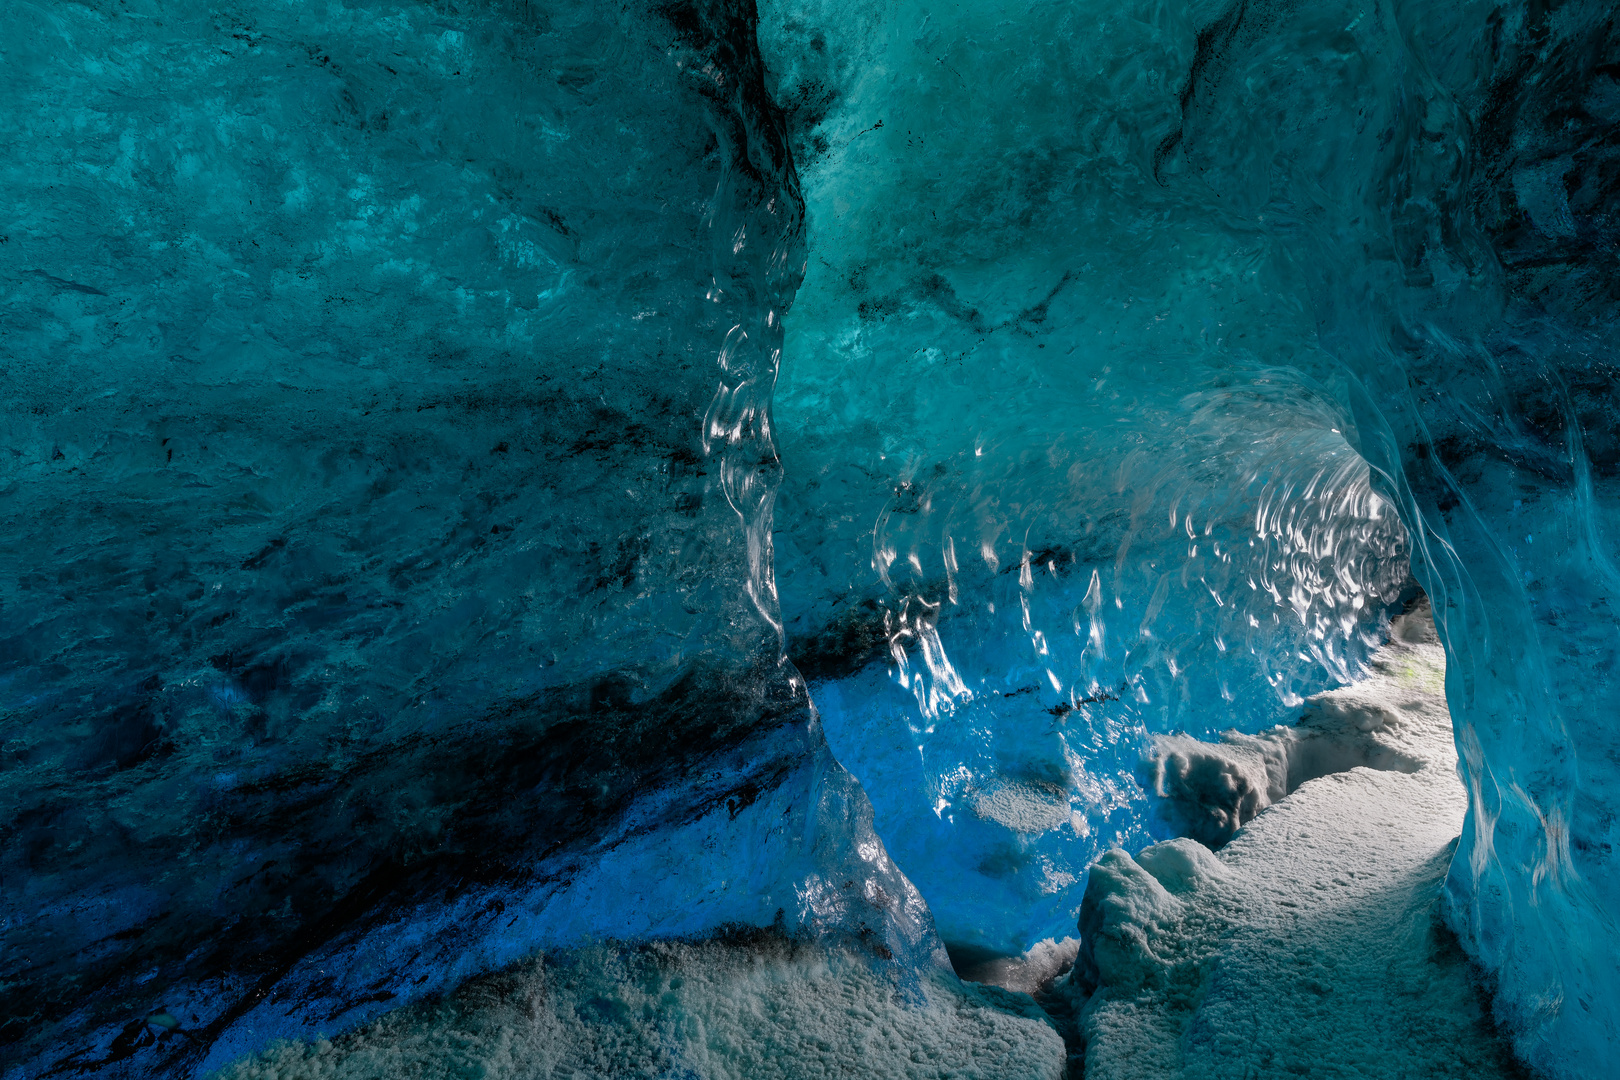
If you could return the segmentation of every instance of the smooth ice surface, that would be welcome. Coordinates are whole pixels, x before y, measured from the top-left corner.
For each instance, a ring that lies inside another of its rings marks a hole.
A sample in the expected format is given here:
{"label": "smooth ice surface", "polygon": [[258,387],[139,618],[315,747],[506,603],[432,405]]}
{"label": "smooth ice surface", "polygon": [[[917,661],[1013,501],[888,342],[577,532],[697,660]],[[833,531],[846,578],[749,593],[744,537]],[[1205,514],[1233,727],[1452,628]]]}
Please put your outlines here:
{"label": "smooth ice surface", "polygon": [[[1082,917],[1085,945],[1071,981],[1085,1001],[1086,1075],[1091,1080],[1146,1080],[1305,1075],[1331,1077],[1517,1077],[1523,1073],[1489,1019],[1488,998],[1439,914],[1440,891],[1468,803],[1455,779],[1456,757],[1443,695],[1445,662],[1426,607],[1410,616],[1409,634],[1378,651],[1369,679],[1315,699],[1296,746],[1331,739],[1369,754],[1401,755],[1412,767],[1400,770],[1348,766],[1311,779],[1256,816],[1216,855],[1193,839],[1166,840],[1132,856],[1116,849],[1093,867]],[[1186,754],[1186,747],[1166,747],[1164,754]],[[1326,711],[1341,723],[1323,725]]]}

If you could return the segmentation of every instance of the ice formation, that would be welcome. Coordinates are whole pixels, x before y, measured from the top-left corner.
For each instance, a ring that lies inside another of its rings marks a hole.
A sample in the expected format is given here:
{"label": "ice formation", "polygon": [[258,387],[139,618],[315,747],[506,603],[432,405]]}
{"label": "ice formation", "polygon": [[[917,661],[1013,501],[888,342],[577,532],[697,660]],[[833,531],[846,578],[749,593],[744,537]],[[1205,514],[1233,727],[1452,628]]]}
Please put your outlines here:
{"label": "ice formation", "polygon": [[925,906],[872,833],[866,796],[828,752],[799,678],[780,659],[769,540],[777,470],[769,410],[781,325],[803,259],[801,209],[779,119],[764,94],[749,12],[717,3],[670,12],[579,6],[265,3],[227,10],[201,3],[9,5],[3,15],[5,128],[6,436],[3,1026],[8,1069],[129,1076],[211,1070],[278,1037],[338,1029],[559,942],[697,934],[730,922],[846,933],[922,972],[944,964]]}
{"label": "ice formation", "polygon": [[[1356,4],[932,6],[787,6],[761,29],[768,73],[797,118],[813,255],[791,319],[778,413],[788,460],[778,561],[789,628],[807,623],[805,661],[861,636],[906,653],[889,688],[876,673],[805,662],[835,750],[872,792],[879,830],[931,905],[944,936],[1014,952],[1064,932],[1085,863],[1113,843],[1138,849],[1154,836],[1131,771],[1155,734],[1261,731],[1366,660],[1358,614],[1391,599],[1403,557],[1436,604],[1471,811],[1445,887],[1449,923],[1493,979],[1496,1011],[1528,1063],[1555,1076],[1602,1076],[1618,1058],[1615,834],[1613,368],[1615,198],[1616,36],[1608,4]],[[1035,835],[974,813],[981,793],[1013,783],[1028,796],[1067,787],[1076,825]],[[1296,622],[1289,601],[1323,605]]]}
{"label": "ice formation", "polygon": [[[195,1075],[273,1051],[303,1069],[321,1031],[346,1070],[462,1036],[421,1019],[458,987],[564,986],[547,1016],[485,1018],[503,1047],[624,1038],[702,1076],[742,1067],[728,1049],[706,1065],[635,982],[690,965],[698,990],[668,1008],[698,1024],[795,986],[836,985],[894,1042],[948,1045],[962,1069],[1048,1068],[1053,1042],[1029,1001],[955,986],[948,968],[1036,991],[1075,953],[1127,996],[1166,959],[1075,944],[1093,888],[1132,898],[1131,925],[1179,956],[1229,955],[1236,978],[1270,979],[1257,946],[1306,870],[1267,883],[1256,867],[1298,856],[1283,821],[1383,794],[1424,792],[1411,850],[1384,841],[1375,878],[1403,897],[1388,933],[1427,949],[1454,932],[1522,1060],[1557,1080],[1603,1076],[1620,1057],[1614,519],[1620,452],[1614,417],[1620,29],[1600,0],[1199,0],[936,5],[915,0],[556,0],[24,1],[0,10],[0,256],[4,526],[0,549],[0,1077]],[[1433,601],[1467,815],[1445,800],[1441,755],[1399,709],[1339,708],[1388,676],[1374,659],[1412,574]],[[720,986],[749,950],[709,939],[763,926],[797,959],[736,992]],[[624,974],[617,990],[549,972],[568,955]],[[1416,899],[1441,873],[1446,932],[1421,921]],[[1203,899],[1226,889],[1250,898],[1249,924]],[[358,1035],[387,1011],[392,1051]],[[985,1058],[975,1040],[1030,1041]]]}
{"label": "ice formation", "polygon": [[[1314,341],[1314,319],[1267,264],[1264,231],[1229,232],[1202,195],[1170,194],[1152,174],[1138,128],[1174,118],[1162,80],[1192,61],[1195,38],[1158,32],[1153,11],[1039,5],[1017,11],[904,4],[862,7],[857,18],[833,18],[834,5],[762,7],[761,44],[776,97],[794,109],[813,257],[787,323],[787,356],[776,409],[787,461],[776,551],[792,657],[809,680],[836,754],[868,788],[888,848],[924,892],[948,945],[1012,954],[1072,933],[1088,864],[1115,843],[1138,847],[1153,839],[1135,763],[1150,733],[1263,727],[1290,719],[1303,696],[1356,674],[1385,603],[1395,600],[1407,572],[1405,530],[1344,435],[1343,412],[1310,373],[1330,370]],[[1111,101],[1076,124],[1074,101]]]}

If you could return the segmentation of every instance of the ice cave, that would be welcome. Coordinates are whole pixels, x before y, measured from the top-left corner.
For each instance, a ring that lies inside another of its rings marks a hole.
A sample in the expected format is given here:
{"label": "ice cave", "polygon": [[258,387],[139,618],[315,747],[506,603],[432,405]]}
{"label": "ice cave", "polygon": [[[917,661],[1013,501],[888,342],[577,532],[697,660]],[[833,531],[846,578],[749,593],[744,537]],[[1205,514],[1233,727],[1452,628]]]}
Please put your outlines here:
{"label": "ice cave", "polygon": [[1605,1080],[1620,1073],[1620,19],[1612,0],[10,0],[0,7],[0,432],[0,1079],[604,1080],[1498,1078]]}

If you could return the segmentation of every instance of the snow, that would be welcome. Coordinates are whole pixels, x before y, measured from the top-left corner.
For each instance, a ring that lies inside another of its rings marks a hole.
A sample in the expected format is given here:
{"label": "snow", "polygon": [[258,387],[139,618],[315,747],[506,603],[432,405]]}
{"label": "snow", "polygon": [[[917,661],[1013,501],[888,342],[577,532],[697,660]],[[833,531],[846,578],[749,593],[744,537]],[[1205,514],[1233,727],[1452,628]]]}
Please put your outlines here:
{"label": "snow", "polygon": [[[1278,725],[1255,736],[1228,729],[1214,745],[1182,734],[1156,737],[1146,767],[1148,786],[1162,801],[1161,812],[1179,832],[1216,848],[1227,842],[1248,820],[1309,780],[1363,766],[1374,769],[1411,773],[1421,770],[1426,759],[1412,755],[1398,738],[1369,737],[1378,731],[1394,732],[1402,727],[1400,716],[1387,705],[1361,695],[1326,693],[1314,698],[1304,716],[1293,726]],[[1394,633],[1413,636],[1416,644],[1438,647],[1431,619],[1425,614],[1419,630],[1416,611],[1399,622]],[[1443,696],[1443,675],[1432,691]]]}
{"label": "snow", "polygon": [[901,965],[875,960],[870,954],[757,933],[734,940],[658,944],[638,948],[603,945],[554,953],[506,972],[476,980],[445,999],[398,1011],[338,1039],[284,1043],[220,1073],[221,1080],[380,1080],[408,1077],[557,1078],[681,1077],[685,1080],[766,1080],[859,1076],[919,1080],[944,1076],[1035,1079],[1062,1077],[1066,1051],[1056,1031],[1030,998],[936,973],[915,982]]}
{"label": "snow", "polygon": [[[1303,780],[1293,791],[1261,808],[1218,853],[1184,837],[1156,844],[1135,856],[1112,850],[1094,867],[1081,917],[1086,943],[1069,985],[1077,995],[1096,985],[1082,1012],[1088,1080],[1259,1077],[1493,1077],[1523,1075],[1491,1025],[1481,986],[1439,913],[1438,897],[1467,810],[1443,694],[1444,662],[1425,603],[1396,623],[1394,639],[1376,654],[1367,680],[1317,696],[1299,730],[1211,745],[1208,758],[1233,765],[1230,775],[1256,781],[1258,759],[1299,761],[1299,748],[1317,747],[1312,763],[1356,758],[1406,764],[1397,769],[1356,766]],[[1233,784],[1228,814],[1260,789]],[[1192,754],[1184,743],[1165,744],[1160,762]]]}

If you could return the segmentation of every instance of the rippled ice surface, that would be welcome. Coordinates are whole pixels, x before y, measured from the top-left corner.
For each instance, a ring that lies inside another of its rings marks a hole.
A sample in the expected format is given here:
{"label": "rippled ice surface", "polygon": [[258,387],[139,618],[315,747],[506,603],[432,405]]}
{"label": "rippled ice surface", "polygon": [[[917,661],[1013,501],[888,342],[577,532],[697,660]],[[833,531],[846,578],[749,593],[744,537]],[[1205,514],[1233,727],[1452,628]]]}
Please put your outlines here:
{"label": "rippled ice surface", "polygon": [[1620,220],[1616,22],[1600,0],[936,4],[703,0],[617,6],[463,1],[218,4],[14,4],[0,11],[4,404],[0,461],[0,867],[4,905],[0,1013],[6,1067],[126,1076],[196,1072],[285,1036],[353,1025],[534,954],[596,938],[698,938],[732,922],[834,939],[919,980],[942,972],[941,938],[976,958],[1071,934],[1087,864],[1110,843],[1139,848],[1164,830],[1133,774],[1147,739],[1291,720],[1305,696],[1358,676],[1410,571],[1434,601],[1470,814],[1446,883],[1446,918],[1497,987],[1496,1009],[1527,1060],[1559,1077],[1602,1075],[1616,1053],[1620,712],[1615,222]]}
{"label": "rippled ice surface", "polygon": [[[1558,1075],[1600,1075],[1614,1057],[1617,760],[1615,727],[1616,281],[1611,260],[1617,218],[1615,28],[1604,3],[1156,4],[866,8],[832,1],[767,6],[760,37],[779,99],[789,108],[815,246],[789,322],[779,413],[791,470],[781,498],[779,568],[794,654],[818,685],[840,753],[868,780],[886,830],[951,935],[1016,949],[1060,921],[1065,873],[1054,828],[1066,801],[1096,833],[1143,840],[1144,817],[1130,809],[1129,744],[1149,730],[1250,726],[1304,692],[1353,674],[1372,620],[1366,603],[1398,586],[1401,550],[1436,605],[1470,813],[1446,886],[1447,915],[1469,952],[1497,977],[1497,1011],[1529,1061]],[[1281,557],[1257,479],[1316,507],[1318,469],[1348,493],[1346,517]],[[1371,468],[1371,495],[1333,465],[1343,439]],[[1369,557],[1299,565],[1357,548],[1359,531]],[[863,664],[887,650],[892,686]]]}
{"label": "rippled ice surface", "polygon": [[[813,253],[790,316],[777,413],[789,468],[778,516],[778,571],[793,656],[809,679],[835,752],[871,792],[883,836],[927,897],[947,942],[1012,953],[1072,932],[1087,865],[1110,845],[1142,846],[1156,829],[1134,772],[1147,733],[1259,728],[1285,719],[1307,694],[1355,678],[1406,575],[1407,543],[1396,507],[1372,489],[1366,464],[1347,441],[1309,312],[1289,295],[1262,227],[1236,228],[1203,197],[1157,183],[1142,127],[1174,118],[1162,84],[1191,60],[1193,39],[1150,29],[1158,14],[1043,5],[1020,14],[904,6],[814,22],[782,6],[767,7],[761,34],[780,100],[802,105],[800,146]],[[1109,109],[1075,114],[1074,103],[1107,94]]]}

